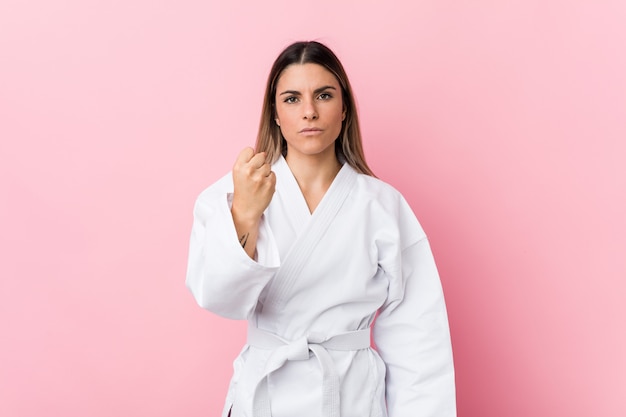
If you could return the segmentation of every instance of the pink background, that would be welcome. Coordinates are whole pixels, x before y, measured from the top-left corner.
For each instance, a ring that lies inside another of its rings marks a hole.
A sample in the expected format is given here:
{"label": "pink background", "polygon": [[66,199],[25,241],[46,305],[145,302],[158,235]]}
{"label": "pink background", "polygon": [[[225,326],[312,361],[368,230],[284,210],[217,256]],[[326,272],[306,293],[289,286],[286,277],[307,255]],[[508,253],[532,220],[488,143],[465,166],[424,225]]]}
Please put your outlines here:
{"label": "pink background", "polygon": [[272,61],[282,48],[296,39],[319,39],[333,48],[343,61],[356,91],[369,160],[377,175],[403,191],[430,236],[447,297],[456,362],[459,417],[597,416],[626,416],[626,19],[624,1],[423,1],[212,2],[193,0],[98,0],[32,1],[2,0],[0,10],[0,416],[62,416],[216,416],[221,408],[233,360],[244,340],[244,323],[227,321],[199,309],[184,286],[187,247],[193,202],[198,193],[230,168],[239,149],[254,142],[265,80]]}

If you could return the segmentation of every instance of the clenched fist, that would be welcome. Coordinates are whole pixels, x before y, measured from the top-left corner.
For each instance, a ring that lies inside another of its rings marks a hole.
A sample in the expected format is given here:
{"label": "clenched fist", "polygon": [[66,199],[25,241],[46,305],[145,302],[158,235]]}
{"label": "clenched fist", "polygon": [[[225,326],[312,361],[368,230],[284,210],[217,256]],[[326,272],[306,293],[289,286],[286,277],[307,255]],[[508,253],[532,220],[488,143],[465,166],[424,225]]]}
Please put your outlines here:
{"label": "clenched fist", "polygon": [[253,148],[245,148],[238,156],[233,169],[234,192],[231,211],[240,243],[249,256],[254,258],[259,225],[262,214],[269,204],[275,191],[276,179],[275,174],[271,171],[271,167],[265,160],[266,156],[265,152],[255,154]]}

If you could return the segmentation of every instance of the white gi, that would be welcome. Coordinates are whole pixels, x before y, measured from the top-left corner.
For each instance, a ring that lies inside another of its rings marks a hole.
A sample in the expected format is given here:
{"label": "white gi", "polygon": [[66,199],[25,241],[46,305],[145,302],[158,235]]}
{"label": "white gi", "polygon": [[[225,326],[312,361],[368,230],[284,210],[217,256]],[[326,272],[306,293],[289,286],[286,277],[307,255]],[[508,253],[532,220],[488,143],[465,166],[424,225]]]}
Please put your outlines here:
{"label": "white gi", "polygon": [[[456,415],[454,371],[446,310],[440,281],[426,236],[404,198],[392,187],[375,178],[357,173],[347,163],[343,166],[312,215],[297,183],[283,157],[272,166],[277,178],[276,191],[261,221],[255,262],[246,254],[239,243],[230,211],[233,185],[231,173],[201,193],[195,207],[186,283],[200,306],[227,318],[248,320],[248,342],[234,364],[234,371],[222,416],[226,417],[232,406],[232,417],[450,417]],[[369,329],[378,313],[372,334],[377,350],[370,348]]]}

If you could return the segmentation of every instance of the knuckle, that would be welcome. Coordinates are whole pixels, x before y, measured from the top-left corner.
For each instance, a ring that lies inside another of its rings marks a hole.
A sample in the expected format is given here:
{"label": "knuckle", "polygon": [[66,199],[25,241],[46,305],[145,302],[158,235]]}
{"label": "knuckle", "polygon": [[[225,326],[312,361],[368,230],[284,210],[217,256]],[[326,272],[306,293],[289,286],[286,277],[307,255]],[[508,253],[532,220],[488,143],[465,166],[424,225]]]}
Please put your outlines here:
{"label": "knuckle", "polygon": [[246,176],[252,177],[253,175],[253,169],[250,165],[246,165],[243,169],[243,173],[244,172]]}

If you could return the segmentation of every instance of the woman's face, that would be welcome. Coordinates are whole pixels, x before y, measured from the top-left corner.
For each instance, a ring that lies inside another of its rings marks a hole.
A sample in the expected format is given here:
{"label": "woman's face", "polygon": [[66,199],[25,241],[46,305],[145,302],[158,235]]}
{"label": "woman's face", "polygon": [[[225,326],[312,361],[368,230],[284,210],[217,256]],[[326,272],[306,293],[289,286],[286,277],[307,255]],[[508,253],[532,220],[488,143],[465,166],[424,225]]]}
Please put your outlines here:
{"label": "woman's face", "polygon": [[317,64],[309,63],[305,64],[293,64],[284,69],[277,82],[275,101],[276,105],[276,120],[287,143],[287,158],[308,156],[319,157],[335,157],[334,144],[340,133],[345,114],[340,85],[334,75],[322,66]]}

